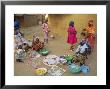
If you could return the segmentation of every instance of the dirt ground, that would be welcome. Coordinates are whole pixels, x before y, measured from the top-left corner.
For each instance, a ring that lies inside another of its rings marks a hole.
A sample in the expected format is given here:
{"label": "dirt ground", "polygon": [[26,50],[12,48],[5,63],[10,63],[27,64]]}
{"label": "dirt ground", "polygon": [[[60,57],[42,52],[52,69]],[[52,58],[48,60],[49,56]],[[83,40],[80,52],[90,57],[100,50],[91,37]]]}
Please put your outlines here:
{"label": "dirt ground", "polygon": [[[66,40],[67,42],[67,38],[63,36],[55,35],[55,39],[53,39],[49,38],[49,43],[45,44],[46,45],[45,47],[51,52],[49,53],[55,55],[59,56],[64,55],[70,54],[68,55],[72,55],[75,53],[69,50],[70,45],[68,44],[67,44]],[[97,45],[95,44],[95,47],[91,55],[89,55],[87,61],[86,59],[86,63],[90,68],[90,72],[87,74],[80,73],[76,74],[72,74],[67,68],[67,65],[58,65],[62,68],[66,70],[66,72],[62,75],[65,76],[96,76],[97,74],[97,47],[96,47]],[[28,63],[29,59],[27,58],[26,57],[23,61],[25,62],[23,63],[17,63],[15,59],[14,62],[14,75],[17,76],[36,76],[35,72],[35,68],[31,67],[33,66]],[[24,33],[24,37],[27,39],[32,41],[33,35],[34,34],[37,32],[39,37],[40,37],[40,40],[43,41],[44,34],[43,33],[40,26],[32,26],[34,27],[29,27],[21,28],[21,32]],[[43,67],[46,67],[48,69],[49,67],[43,64],[42,61],[43,58],[45,58],[41,56],[39,59],[40,59],[39,65]],[[78,43],[77,45],[76,43],[76,49],[77,47]],[[78,40],[80,40],[79,38]],[[50,33],[51,35],[51,32]]]}

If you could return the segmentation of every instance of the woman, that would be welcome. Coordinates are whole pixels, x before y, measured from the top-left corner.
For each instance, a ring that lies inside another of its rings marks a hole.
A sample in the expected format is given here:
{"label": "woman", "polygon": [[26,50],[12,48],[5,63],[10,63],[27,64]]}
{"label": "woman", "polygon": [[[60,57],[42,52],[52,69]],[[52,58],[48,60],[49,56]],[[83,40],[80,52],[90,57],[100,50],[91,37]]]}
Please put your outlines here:
{"label": "woman", "polygon": [[95,42],[95,29],[93,25],[93,20],[89,20],[88,25],[88,27],[86,28],[88,36],[88,41],[92,49],[93,50]]}
{"label": "woman", "polygon": [[48,43],[48,35],[50,31],[49,28],[48,24],[48,20],[44,20],[46,21],[42,24],[42,28],[44,33],[44,42]]}
{"label": "woman", "polygon": [[74,21],[70,21],[68,31],[68,36],[67,43],[71,44],[70,50],[74,50],[74,45],[77,41],[76,33],[77,35],[77,33],[74,26]]}

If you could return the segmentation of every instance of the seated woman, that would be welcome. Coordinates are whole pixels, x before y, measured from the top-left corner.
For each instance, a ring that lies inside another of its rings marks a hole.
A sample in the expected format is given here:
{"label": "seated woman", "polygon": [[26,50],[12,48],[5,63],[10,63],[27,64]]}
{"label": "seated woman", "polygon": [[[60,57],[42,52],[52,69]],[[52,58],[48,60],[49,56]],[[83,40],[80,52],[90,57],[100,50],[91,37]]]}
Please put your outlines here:
{"label": "seated woman", "polygon": [[81,41],[77,49],[76,50],[77,57],[79,54],[83,54],[86,50],[88,47],[88,46],[85,40],[82,40],[82,43]]}
{"label": "seated woman", "polygon": [[32,47],[32,49],[37,51],[43,48],[44,47],[44,43],[39,41],[39,38],[37,37],[35,38],[33,38]]}
{"label": "seated woman", "polygon": [[15,52],[16,61],[19,62],[25,63],[23,61],[23,60],[25,57],[25,51],[23,50],[22,45],[19,45],[17,50]]}
{"label": "seated woman", "polygon": [[21,36],[25,36],[24,35],[20,30],[21,27],[20,20],[16,18],[14,20],[14,35],[21,34]]}
{"label": "seated woman", "polygon": [[76,50],[76,54],[81,54],[87,52],[85,53],[90,54],[90,50],[88,49],[91,49],[90,44],[88,42],[88,37],[87,39],[88,35],[87,37],[85,33],[81,33],[82,39],[79,44],[77,49]]}
{"label": "seated woman", "polygon": [[89,59],[86,57],[88,56],[86,55],[91,53],[91,48],[89,44],[88,43],[87,37],[86,37],[84,33],[82,33],[80,34],[84,37],[80,42],[78,46],[78,48],[77,48],[75,53],[76,53],[77,60],[74,61],[78,61],[78,59],[80,63],[83,64],[85,63],[85,59]]}

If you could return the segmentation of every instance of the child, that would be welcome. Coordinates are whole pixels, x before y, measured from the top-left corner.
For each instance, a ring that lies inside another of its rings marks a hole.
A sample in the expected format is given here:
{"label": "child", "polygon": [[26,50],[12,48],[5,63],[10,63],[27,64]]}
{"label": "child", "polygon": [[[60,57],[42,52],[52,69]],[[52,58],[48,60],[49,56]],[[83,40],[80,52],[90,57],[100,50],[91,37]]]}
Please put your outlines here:
{"label": "child", "polygon": [[81,37],[86,36],[87,36],[87,32],[85,27],[82,31],[81,35],[83,36]]}
{"label": "child", "polygon": [[24,58],[24,50],[22,49],[22,45],[19,45],[19,46],[16,52],[16,61],[18,62],[20,62],[25,63],[22,61]]}
{"label": "child", "polygon": [[48,43],[48,35],[50,31],[49,30],[48,24],[48,20],[44,20],[46,21],[42,24],[42,28],[45,36],[44,37],[44,42]]}
{"label": "child", "polygon": [[74,26],[74,21],[70,21],[68,30],[68,34],[67,43],[71,44],[70,50],[74,50],[74,46],[73,46],[77,41],[76,35],[77,33]]}

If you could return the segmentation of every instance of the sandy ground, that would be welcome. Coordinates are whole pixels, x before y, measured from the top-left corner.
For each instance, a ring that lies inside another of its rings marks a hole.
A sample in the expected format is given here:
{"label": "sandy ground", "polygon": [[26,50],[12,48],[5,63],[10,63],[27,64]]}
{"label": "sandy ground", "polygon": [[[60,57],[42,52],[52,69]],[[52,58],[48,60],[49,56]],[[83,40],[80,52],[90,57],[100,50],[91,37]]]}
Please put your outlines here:
{"label": "sandy ground", "polygon": [[[49,38],[49,43],[44,45],[47,45],[45,46],[50,52],[50,54],[57,55],[57,56],[64,55],[68,55],[66,54],[72,55],[75,53],[69,50],[69,48],[70,44],[69,46],[66,42],[66,39],[67,41],[66,37],[62,36],[62,37],[57,35],[56,37],[55,35],[55,39],[53,39]],[[66,70],[66,72],[62,75],[65,76],[96,76],[97,74],[97,47],[96,47],[97,45],[95,44],[95,47],[92,54],[88,56],[88,60],[87,58],[86,63],[90,68],[90,72],[87,74],[80,73],[76,74],[72,74],[67,68],[67,65],[57,65]],[[35,68],[27,62],[29,62],[29,60],[30,59],[26,58],[24,59],[24,63],[17,63],[14,59],[14,75],[17,76],[36,76],[35,72]],[[22,28],[21,31],[23,34],[24,32],[24,37],[27,39],[32,41],[33,35],[34,34],[37,32],[39,37],[40,37],[40,40],[43,41],[43,35],[44,35],[40,27],[38,26],[35,26],[33,27]],[[42,63],[42,59],[45,57],[41,56],[39,59],[38,65],[39,65],[48,69],[50,68]],[[77,45],[76,46],[77,48]]]}

